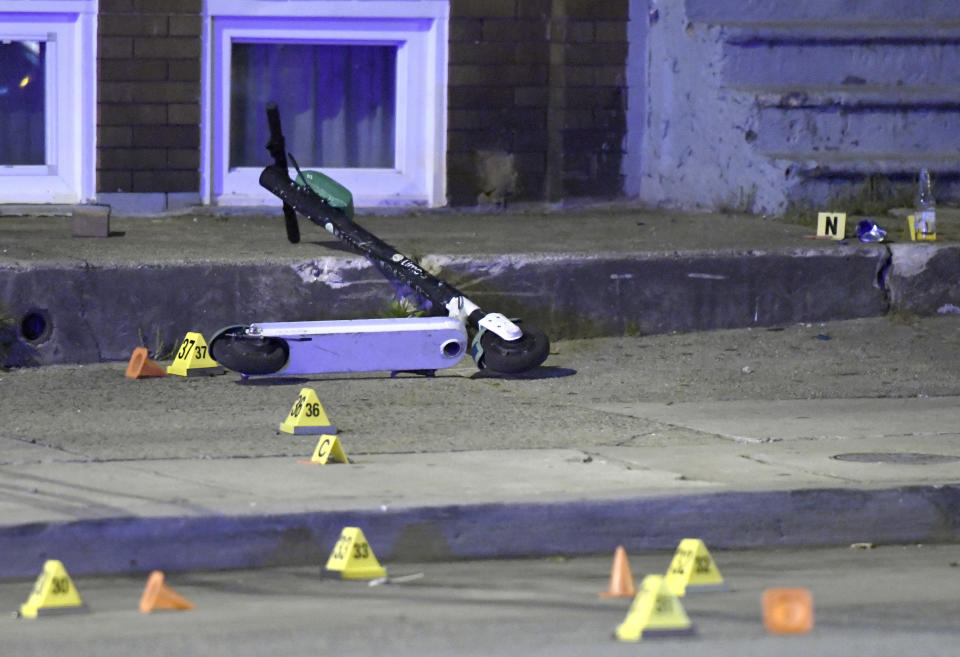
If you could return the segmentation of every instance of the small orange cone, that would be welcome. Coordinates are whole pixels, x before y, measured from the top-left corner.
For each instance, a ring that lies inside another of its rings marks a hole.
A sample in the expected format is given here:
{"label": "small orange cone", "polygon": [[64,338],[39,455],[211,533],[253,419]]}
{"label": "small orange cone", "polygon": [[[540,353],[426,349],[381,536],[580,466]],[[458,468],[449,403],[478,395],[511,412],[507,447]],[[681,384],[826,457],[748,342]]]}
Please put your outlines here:
{"label": "small orange cone", "polygon": [[797,634],[809,632],[813,628],[814,622],[812,594],[805,588],[771,588],[765,590],[763,594],[763,617],[764,623],[769,632],[776,634]]}
{"label": "small orange cone", "polygon": [[625,597],[635,597],[637,593],[633,577],[630,568],[625,548],[621,545],[616,548],[612,566],[608,591],[599,593],[598,596],[602,598]]}
{"label": "small orange cone", "polygon": [[148,353],[146,347],[137,347],[133,351],[125,373],[125,377],[135,379],[153,377],[163,377],[167,376],[166,370],[148,358]]}
{"label": "small orange cone", "polygon": [[139,604],[139,610],[143,613],[149,613],[158,609],[187,610],[194,609],[194,604],[164,584],[164,574],[160,571],[153,571],[149,577]]}

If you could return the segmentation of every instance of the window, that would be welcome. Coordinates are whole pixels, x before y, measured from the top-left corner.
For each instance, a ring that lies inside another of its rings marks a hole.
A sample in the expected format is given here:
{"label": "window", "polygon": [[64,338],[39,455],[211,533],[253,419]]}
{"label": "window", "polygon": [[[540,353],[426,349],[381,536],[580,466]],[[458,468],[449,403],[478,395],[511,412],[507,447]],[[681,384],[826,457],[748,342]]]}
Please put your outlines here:
{"label": "window", "polygon": [[277,101],[289,119],[285,136],[313,166],[329,168],[392,168],[395,163],[395,84],[397,47],[391,46],[282,44],[233,42],[232,49],[229,167],[261,166],[264,160],[263,145],[269,137],[262,111],[268,101]]}
{"label": "window", "polygon": [[18,0],[0,0],[0,202],[23,202],[72,203],[90,199],[94,196],[95,158],[95,24],[96,2],[92,0],[53,0],[41,3]]}
{"label": "window", "polygon": [[46,42],[29,40],[19,41],[0,41],[0,152],[3,164],[8,166],[41,165],[46,164],[45,147],[45,96],[44,81],[46,65]]}
{"label": "window", "polygon": [[271,161],[264,147],[268,138],[264,106],[271,100],[279,105],[287,147],[302,168],[318,168],[352,190],[357,206],[410,205],[442,205],[445,201],[447,0],[371,0],[361,3],[338,0],[301,0],[279,3],[266,0],[208,0],[206,7],[210,40],[208,55],[204,136],[205,200],[225,205],[270,203],[276,200],[256,183],[261,169]]}

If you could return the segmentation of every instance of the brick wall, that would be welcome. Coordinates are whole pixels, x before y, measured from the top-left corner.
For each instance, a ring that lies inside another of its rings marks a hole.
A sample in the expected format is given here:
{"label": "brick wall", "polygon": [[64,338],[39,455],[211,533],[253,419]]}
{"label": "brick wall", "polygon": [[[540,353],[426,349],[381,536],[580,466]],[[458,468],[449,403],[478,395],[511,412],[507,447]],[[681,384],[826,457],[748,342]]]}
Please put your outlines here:
{"label": "brick wall", "polygon": [[[479,194],[478,153],[507,155],[516,180],[509,198],[535,200],[579,196],[612,196],[622,193],[621,165],[626,113],[625,73],[627,41],[628,0],[451,0],[448,137],[448,198],[453,205],[475,205]],[[101,0],[99,22],[98,177],[97,192],[199,192],[199,185],[202,0]]]}
{"label": "brick wall", "polygon": [[626,80],[628,1],[599,2],[588,0],[565,0],[565,17],[554,19],[555,40],[562,44],[565,81],[562,131],[564,159],[562,196],[619,196],[623,188],[621,166],[626,128]]}
{"label": "brick wall", "polygon": [[628,0],[597,2],[589,0],[451,0],[448,139],[448,195],[452,205],[475,204],[481,189],[478,153],[501,153],[511,156],[517,183],[512,198],[531,200],[555,199],[567,196],[613,196],[622,192],[621,162],[625,130],[626,102],[625,76],[628,9]]}
{"label": "brick wall", "polygon": [[199,192],[201,62],[201,0],[100,0],[98,43],[98,119],[97,192]]}

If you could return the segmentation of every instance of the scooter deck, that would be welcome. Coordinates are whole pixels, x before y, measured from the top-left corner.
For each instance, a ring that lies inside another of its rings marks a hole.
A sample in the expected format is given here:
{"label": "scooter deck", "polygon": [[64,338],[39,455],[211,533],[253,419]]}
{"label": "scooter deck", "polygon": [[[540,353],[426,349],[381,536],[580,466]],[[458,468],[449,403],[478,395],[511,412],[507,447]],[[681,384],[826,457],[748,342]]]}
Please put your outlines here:
{"label": "scooter deck", "polygon": [[382,371],[418,371],[448,368],[458,363],[467,351],[467,335],[462,323],[451,317],[423,317],[419,318],[405,318],[300,322],[260,323],[250,325],[246,332],[251,336],[282,339],[288,344],[289,354],[286,364],[280,370],[265,376]]}

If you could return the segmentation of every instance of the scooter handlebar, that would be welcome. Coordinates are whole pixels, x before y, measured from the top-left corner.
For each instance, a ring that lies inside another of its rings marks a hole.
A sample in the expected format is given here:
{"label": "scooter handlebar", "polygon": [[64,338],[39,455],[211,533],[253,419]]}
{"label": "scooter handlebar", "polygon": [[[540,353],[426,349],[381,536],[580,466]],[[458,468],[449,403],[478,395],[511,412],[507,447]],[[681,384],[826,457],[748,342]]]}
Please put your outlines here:
{"label": "scooter handlebar", "polygon": [[[270,139],[265,146],[274,160],[276,166],[287,172],[288,168],[284,135],[283,137],[278,106],[273,102],[268,102],[266,106],[267,119],[270,135]],[[297,243],[301,240],[295,209],[285,202],[283,208],[287,238],[292,243]]]}
{"label": "scooter handlebar", "polygon": [[266,147],[274,159],[274,163],[282,168],[287,169],[285,141],[282,131],[278,107],[274,102],[268,102],[266,106],[266,113],[269,130],[269,140]]}

